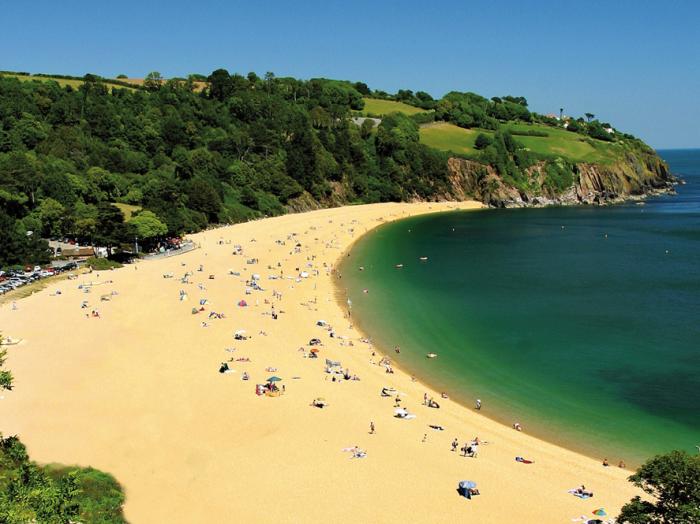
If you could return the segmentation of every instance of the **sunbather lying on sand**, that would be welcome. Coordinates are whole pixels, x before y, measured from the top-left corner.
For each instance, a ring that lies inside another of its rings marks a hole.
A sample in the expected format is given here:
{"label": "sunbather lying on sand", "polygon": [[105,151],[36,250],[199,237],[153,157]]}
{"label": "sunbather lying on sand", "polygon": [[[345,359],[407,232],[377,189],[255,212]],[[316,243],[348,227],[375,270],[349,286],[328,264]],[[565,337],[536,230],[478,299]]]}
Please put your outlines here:
{"label": "sunbather lying on sand", "polygon": [[585,485],[581,485],[580,487],[569,490],[568,493],[574,494],[573,495],[583,499],[590,498],[594,496],[593,492],[585,488]]}

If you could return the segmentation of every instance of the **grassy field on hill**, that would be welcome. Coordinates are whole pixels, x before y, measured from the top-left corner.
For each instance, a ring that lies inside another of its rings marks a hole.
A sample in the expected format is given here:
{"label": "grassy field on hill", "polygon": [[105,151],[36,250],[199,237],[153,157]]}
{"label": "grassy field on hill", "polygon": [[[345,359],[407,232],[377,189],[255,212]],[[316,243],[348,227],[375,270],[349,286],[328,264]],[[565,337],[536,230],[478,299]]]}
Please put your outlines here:
{"label": "grassy field on hill", "polygon": [[[587,137],[559,128],[534,124],[517,123],[508,123],[504,127],[512,132],[516,140],[534,152],[547,155],[560,155],[573,161],[582,162],[606,163],[614,160],[617,156],[616,145]],[[534,131],[547,133],[548,137],[526,136],[518,135],[517,132],[527,132]]]}
{"label": "grassy field on hill", "polygon": [[113,205],[117,207],[123,214],[126,222],[131,218],[133,214],[141,210],[143,208],[140,206],[132,205],[124,203],[113,203]]}
{"label": "grassy field on hill", "polygon": [[469,155],[476,154],[476,150],[474,147],[475,140],[479,132],[475,130],[462,128],[450,123],[442,122],[438,122],[433,124],[428,124],[420,128],[420,138],[421,142],[433,148],[444,151],[451,151],[458,154]]}
{"label": "grassy field on hill", "polygon": [[[543,125],[519,123],[509,123],[503,125],[503,129],[510,130],[517,141],[535,153],[551,156],[561,156],[575,162],[590,162],[609,163],[618,158],[621,150],[619,145],[603,142],[561,129]],[[469,156],[477,153],[474,144],[476,137],[481,133],[492,136],[494,132],[477,129],[465,129],[449,123],[436,123],[423,126],[420,132],[421,142],[436,149]],[[517,134],[532,131],[545,133],[549,136],[525,136]]]}
{"label": "grassy field on hill", "polygon": [[[48,77],[28,75],[22,75],[7,73],[0,73],[0,76],[17,79],[24,82],[27,81],[39,81],[43,82],[52,81],[57,82],[61,87],[70,86],[77,89],[83,84],[82,80],[58,78],[56,77]],[[133,89],[128,87],[119,85],[111,84],[109,79],[103,79],[102,81],[111,92],[111,89],[116,88]]]}
{"label": "grassy field on hill", "polygon": [[403,113],[410,116],[411,115],[419,113],[427,112],[426,110],[403,103],[395,101],[370,98],[363,98],[365,105],[362,112],[365,116],[369,114],[376,115],[384,115],[395,112]]}

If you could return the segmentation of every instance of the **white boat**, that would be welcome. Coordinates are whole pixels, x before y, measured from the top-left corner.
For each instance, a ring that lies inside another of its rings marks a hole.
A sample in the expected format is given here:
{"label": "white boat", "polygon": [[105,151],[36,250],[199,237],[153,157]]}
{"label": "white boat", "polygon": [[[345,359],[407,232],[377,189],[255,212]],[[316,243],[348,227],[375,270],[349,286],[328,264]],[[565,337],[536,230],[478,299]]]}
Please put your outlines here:
{"label": "white boat", "polygon": [[403,268],[403,264],[397,264],[396,263],[395,268],[399,269]]}
{"label": "white boat", "polygon": [[427,256],[423,256],[418,259],[421,261],[427,261],[428,259],[428,257]]}
{"label": "white boat", "polygon": [[435,353],[428,353],[426,356],[426,358],[436,358],[438,355]]}

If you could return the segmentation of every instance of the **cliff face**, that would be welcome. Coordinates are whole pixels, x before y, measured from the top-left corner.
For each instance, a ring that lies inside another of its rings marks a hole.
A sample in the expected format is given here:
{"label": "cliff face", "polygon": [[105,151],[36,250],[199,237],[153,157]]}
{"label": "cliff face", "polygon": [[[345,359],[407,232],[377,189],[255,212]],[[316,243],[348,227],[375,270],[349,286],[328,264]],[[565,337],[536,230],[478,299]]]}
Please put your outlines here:
{"label": "cliff face", "polygon": [[599,204],[614,203],[655,194],[673,192],[674,177],[670,173],[666,164],[655,154],[643,152],[627,152],[624,159],[612,164],[601,164],[579,163],[572,166],[571,172],[573,183],[564,189],[553,189],[547,178],[547,161],[539,162],[526,170],[528,180],[527,189],[517,188],[505,181],[492,166],[486,166],[477,162],[453,157],[448,160],[449,179],[453,190],[453,198],[463,199],[472,198],[495,207],[518,207],[556,205]]}

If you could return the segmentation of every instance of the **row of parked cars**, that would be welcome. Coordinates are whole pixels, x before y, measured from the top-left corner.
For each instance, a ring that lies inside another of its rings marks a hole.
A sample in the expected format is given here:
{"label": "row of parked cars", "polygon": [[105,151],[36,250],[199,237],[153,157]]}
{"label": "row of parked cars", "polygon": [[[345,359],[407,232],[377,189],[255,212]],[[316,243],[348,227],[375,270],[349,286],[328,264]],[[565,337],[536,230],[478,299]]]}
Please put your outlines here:
{"label": "row of parked cars", "polygon": [[64,265],[56,267],[41,268],[40,266],[27,266],[22,270],[10,269],[6,271],[0,270],[0,295],[1,295],[42,278],[46,278],[65,271],[69,271],[77,268],[78,264],[74,262],[69,262]]}

